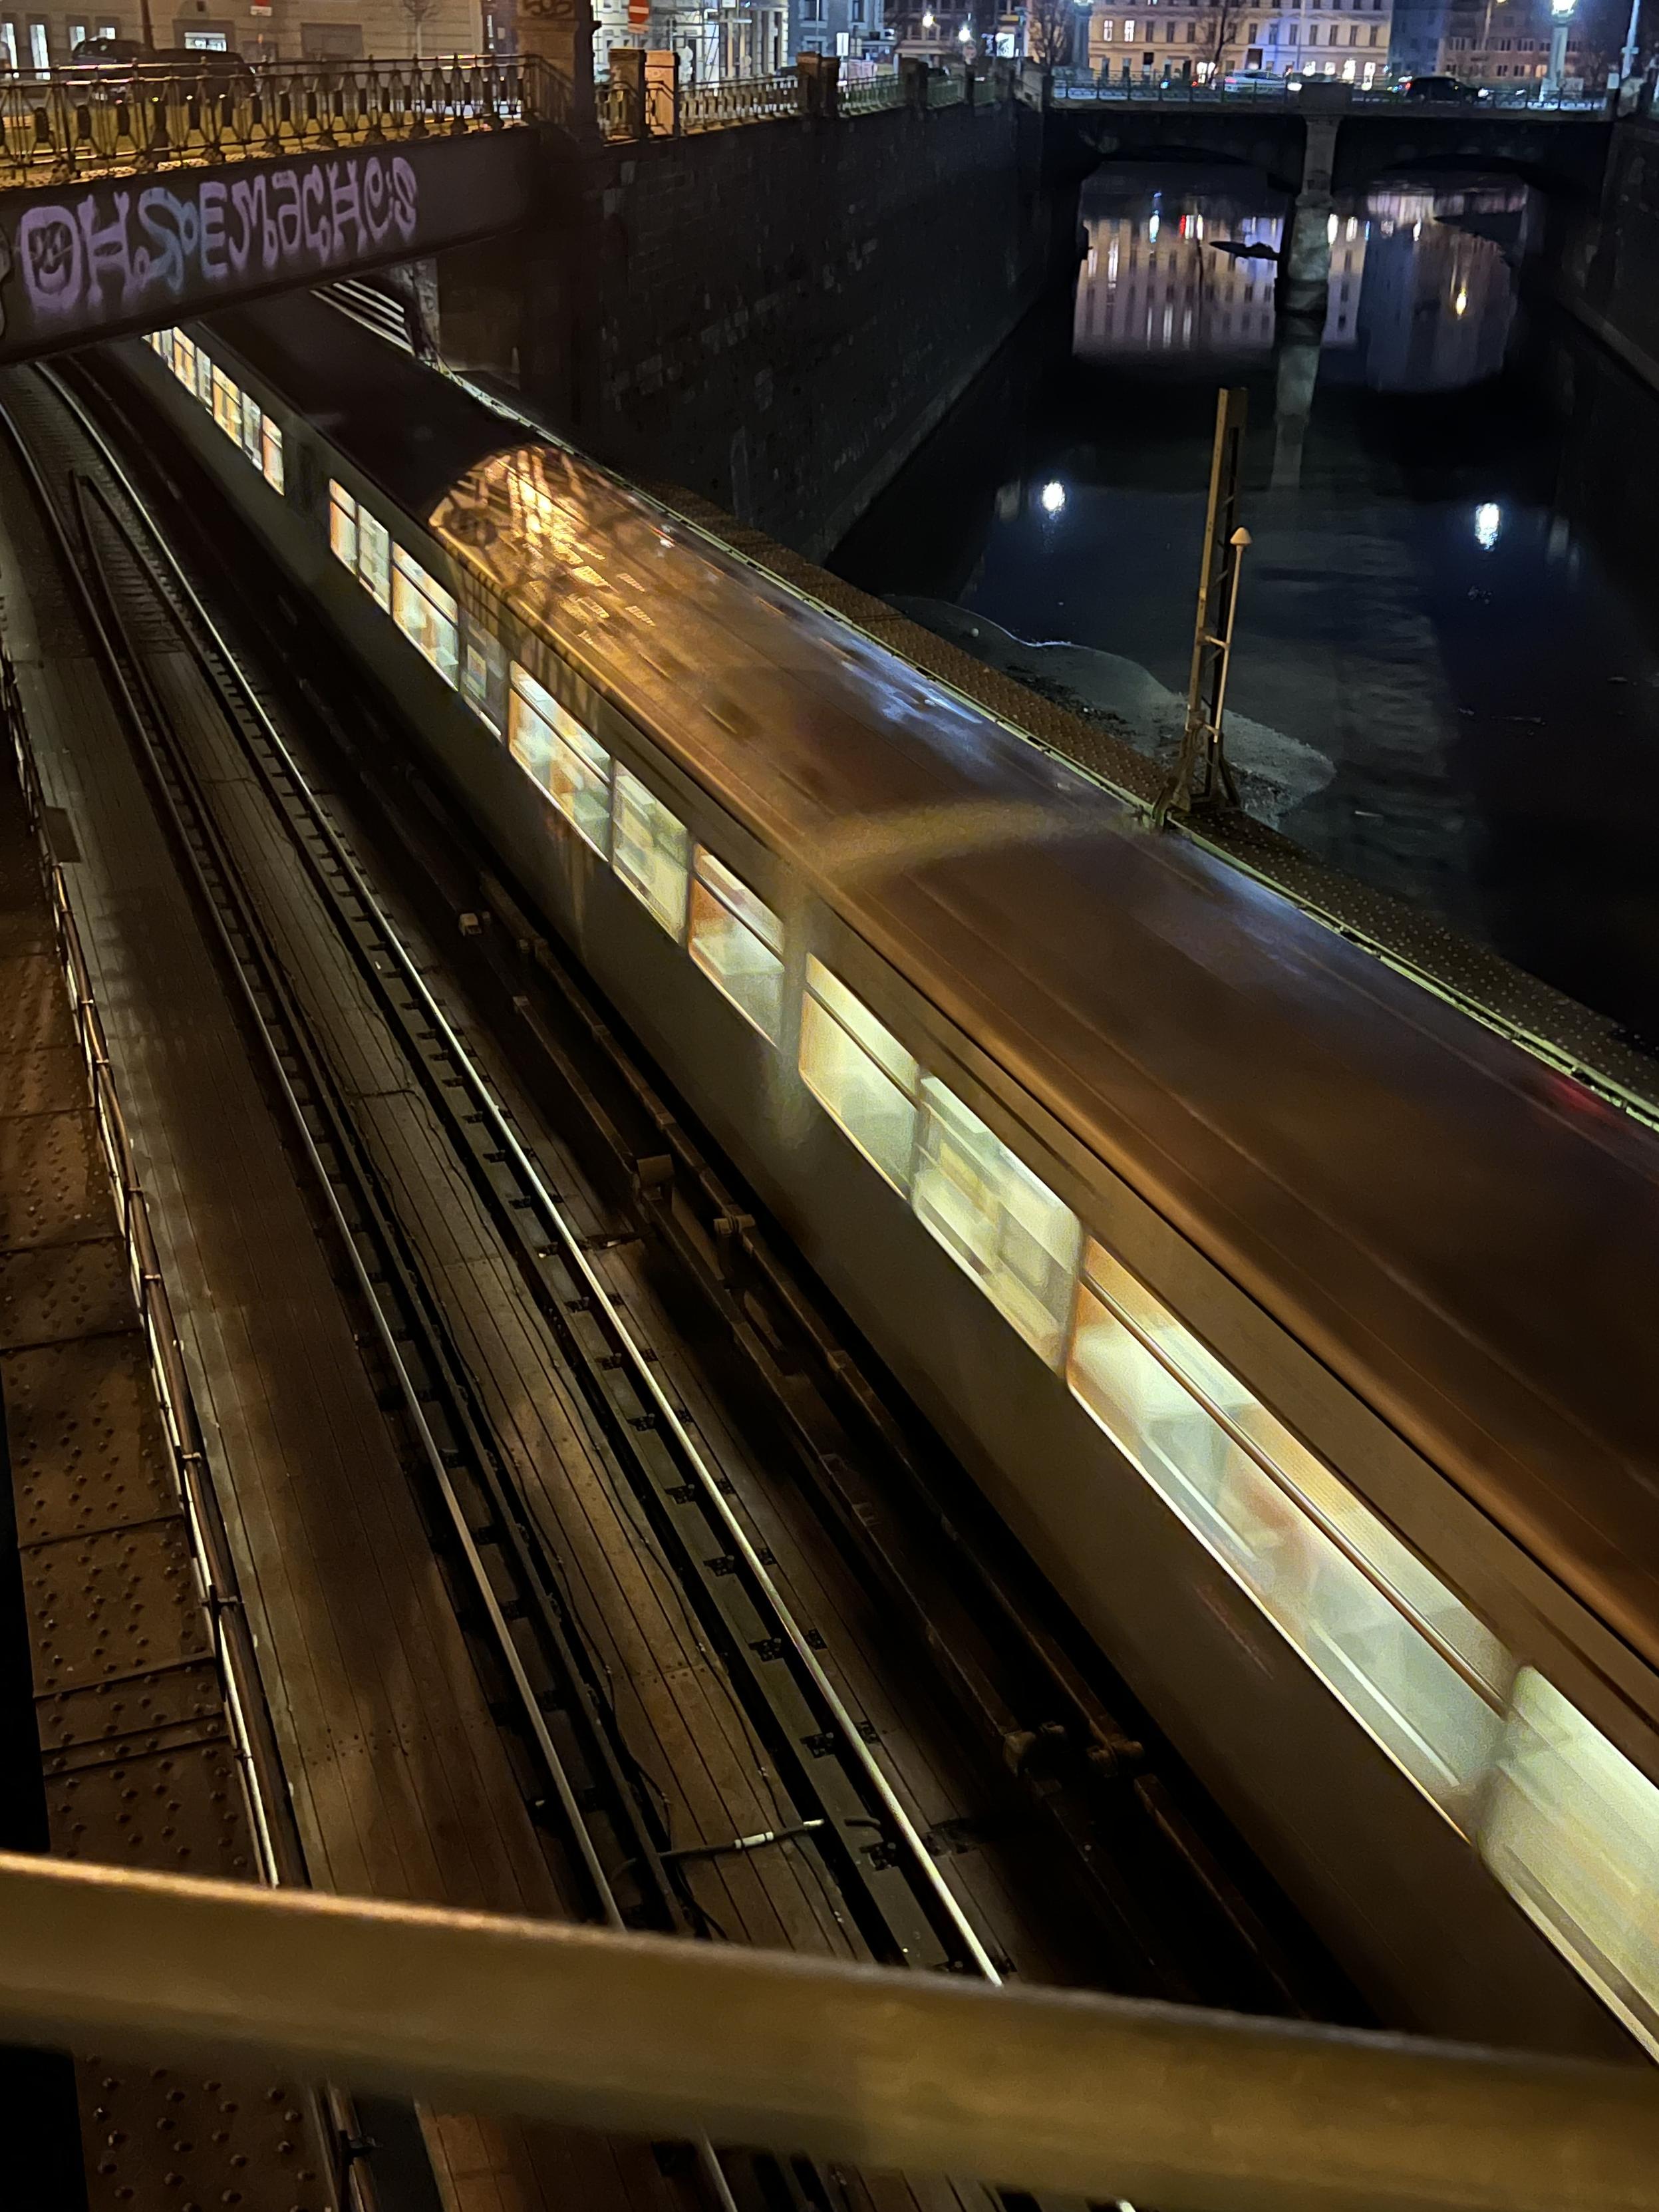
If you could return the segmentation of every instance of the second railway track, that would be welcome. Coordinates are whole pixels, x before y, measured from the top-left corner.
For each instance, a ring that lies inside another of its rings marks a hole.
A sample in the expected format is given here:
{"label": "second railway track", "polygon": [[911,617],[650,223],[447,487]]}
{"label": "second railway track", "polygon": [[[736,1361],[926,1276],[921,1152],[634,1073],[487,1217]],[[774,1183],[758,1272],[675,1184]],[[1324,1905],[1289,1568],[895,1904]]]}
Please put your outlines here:
{"label": "second railway track", "polygon": [[[590,1198],[571,1199],[454,1018],[423,951],[374,887],[312,768],[248,675],[84,407],[44,376],[6,420],[100,638],[113,684],[314,1194],[384,1406],[401,1425],[452,1586],[530,1804],[575,1907],[608,1923],[713,1936],[726,1932],[691,1878],[698,1862],[791,1851],[853,1955],[999,1979],[1009,1964],[1003,1942],[951,1872],[951,1822],[925,1820],[845,1689],[818,1628],[793,1608],[765,1529],[706,1443],[681,1390],[616,1284],[613,1244]],[[745,1211],[538,934],[479,854],[471,887],[493,927],[496,979],[528,1036],[631,1157],[641,1218],[664,1222],[661,1188],[578,1072],[582,1052],[598,1053],[659,1142],[664,1181],[695,1179],[712,1234],[665,1233],[732,1328],[845,1543],[863,1532],[856,1565],[904,1600],[950,1696],[1020,1778],[1028,1806],[1074,1854],[1081,1908],[1096,1912],[1120,1987],[1304,2009],[1304,1984],[1150,1763],[1137,1728],[1120,1726],[1062,1648],[940,1509],[933,1523],[957,1581],[879,1509],[883,1451],[905,1462],[907,1443]],[[367,1023],[345,1049],[374,1055],[419,1107],[422,1135],[491,1237],[489,1266],[509,1277],[568,1419],[716,1660],[769,1790],[772,1816],[747,1833],[691,1833],[630,1740],[611,1668],[573,1591],[570,1565],[535,1497],[433,1243],[387,1163],[386,1119],[341,1073],[343,1033]],[[316,972],[300,972],[245,865],[246,823],[226,825],[252,793],[264,833],[281,840],[349,987],[333,1016],[319,1016]],[[738,2160],[697,2146],[703,2189],[715,2203],[801,2203],[865,2185],[770,2161]],[[219,708],[239,781],[204,768],[149,662],[157,630],[182,649]],[[756,1327],[754,1294],[816,1352],[830,1390]],[[926,1476],[900,1468],[927,1520]],[[741,1250],[748,1291],[719,1255]],[[420,846],[419,799],[402,840]]]}

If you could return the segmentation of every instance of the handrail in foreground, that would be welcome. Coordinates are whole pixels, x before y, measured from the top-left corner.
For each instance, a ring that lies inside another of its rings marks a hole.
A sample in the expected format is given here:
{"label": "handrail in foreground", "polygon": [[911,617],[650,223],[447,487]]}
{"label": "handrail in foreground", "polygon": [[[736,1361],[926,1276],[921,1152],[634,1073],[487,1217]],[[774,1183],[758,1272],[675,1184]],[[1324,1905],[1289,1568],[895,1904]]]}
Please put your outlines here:
{"label": "handrail in foreground", "polygon": [[1574,2062],[1013,1985],[1004,1989],[750,1949],[155,1875],[0,1854],[0,2031],[5,2039],[257,2061],[434,2100],[448,2110],[500,2109],[662,2140],[696,2135],[886,2169],[974,2174],[998,2184],[1226,2212],[1659,2212],[1659,2078],[1649,2069]]}

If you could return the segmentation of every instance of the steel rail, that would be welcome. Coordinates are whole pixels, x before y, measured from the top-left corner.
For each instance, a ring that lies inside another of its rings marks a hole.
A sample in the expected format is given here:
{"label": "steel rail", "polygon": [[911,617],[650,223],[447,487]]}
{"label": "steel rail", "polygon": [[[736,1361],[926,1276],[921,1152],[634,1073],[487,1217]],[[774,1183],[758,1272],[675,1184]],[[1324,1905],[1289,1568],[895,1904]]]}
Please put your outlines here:
{"label": "steel rail", "polygon": [[[907,1856],[913,1881],[929,1899],[973,1972],[994,1984],[1000,1971],[926,1844],[726,1497],[718,1474],[709,1465],[659,1379],[653,1364],[608,1291],[561,1204],[386,915],[351,852],[312,793],[306,775],[252,686],[240,677],[237,659],[160,531],[151,531],[156,550],[176,591],[237,684],[261,736],[311,816],[333,866],[372,924],[378,945],[396,964],[398,981],[467,1085],[471,1104],[553,1237],[566,1268],[621,1352],[632,1385],[699,1490],[702,1504],[744,1568],[838,1735],[846,1756],[869,1789]],[[38,372],[70,409],[137,514],[147,514],[146,505],[84,409],[53,373]],[[367,979],[385,1000],[387,980],[354,933],[347,934]],[[270,769],[253,755],[254,764],[270,787]],[[416,1064],[433,1088],[424,1055]],[[486,1198],[499,1208],[499,1193],[485,1190]],[[440,1093],[436,1100],[447,1115],[453,1111]],[[565,1331],[562,1313],[549,1315]]]}
{"label": "steel rail", "polygon": [[[383,1257],[396,1280],[397,1255],[370,1176],[347,1180],[358,1221],[343,1203],[340,1162],[350,1161],[356,1148],[348,1117],[331,1109],[325,1064],[253,909],[237,888],[237,872],[191,769],[168,741],[168,723],[125,631],[82,504],[85,479],[72,477],[72,497],[81,512],[87,556],[100,588],[95,592],[76,557],[72,540],[37,463],[8,411],[0,410],[84,607],[129,722],[149,762],[156,796],[195,880],[224,962],[266,1060],[270,1076],[345,1255],[408,1423],[443,1505],[502,1664],[517,1694],[525,1729],[535,1746],[603,1920],[616,1931],[627,1926],[566,1763],[554,1742],[540,1696],[530,1678],[453,1476],[450,1455],[428,1415],[428,1384],[447,1382],[445,1347],[427,1335],[424,1377],[412,1369],[407,1345],[423,1341],[417,1314],[393,1311],[372,1257]],[[708,2140],[692,2137],[692,2147],[717,2212],[738,2212],[717,2154]],[[469,1419],[448,1391],[452,1435],[466,1435]],[[655,1863],[655,1844],[646,1835],[636,1856]],[[378,1253],[365,1253],[366,1230],[378,1233]]]}
{"label": "steel rail", "polygon": [[1659,2212],[1659,2082],[1651,2069],[1590,2063],[1022,1987],[1004,1988],[749,1949],[162,1876],[9,1855],[0,1857],[0,2019],[9,2039],[207,2047],[444,2100],[451,2110],[490,2107],[656,2136],[695,2130],[879,2169],[978,2173],[1008,2185],[1230,2212]]}

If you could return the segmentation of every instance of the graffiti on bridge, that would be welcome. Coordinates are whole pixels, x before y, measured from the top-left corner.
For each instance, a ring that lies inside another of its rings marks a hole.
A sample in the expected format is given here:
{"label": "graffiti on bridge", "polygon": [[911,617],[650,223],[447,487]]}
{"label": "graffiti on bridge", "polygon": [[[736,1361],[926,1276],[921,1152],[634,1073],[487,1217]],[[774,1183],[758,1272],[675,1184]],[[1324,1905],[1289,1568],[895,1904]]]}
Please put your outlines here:
{"label": "graffiti on bridge", "polygon": [[10,273],[21,278],[33,326],[45,333],[55,324],[165,309],[187,292],[206,302],[220,289],[237,295],[265,281],[296,280],[414,246],[419,219],[419,181],[410,163],[401,155],[347,154],[313,163],[227,178],[210,176],[176,190],[163,185],[103,185],[60,201],[31,206],[18,219],[9,254],[0,246],[0,283]]}

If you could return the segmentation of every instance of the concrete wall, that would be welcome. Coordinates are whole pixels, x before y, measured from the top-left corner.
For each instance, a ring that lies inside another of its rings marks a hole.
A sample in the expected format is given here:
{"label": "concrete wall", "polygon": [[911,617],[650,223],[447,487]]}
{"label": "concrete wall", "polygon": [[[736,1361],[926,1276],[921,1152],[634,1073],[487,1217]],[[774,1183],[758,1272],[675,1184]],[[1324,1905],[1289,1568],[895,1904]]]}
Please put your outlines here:
{"label": "concrete wall", "polygon": [[453,358],[513,368],[556,424],[591,452],[638,477],[682,484],[809,555],[828,550],[902,463],[1076,250],[1075,185],[1043,184],[1042,115],[1009,101],[840,118],[789,118],[617,149],[563,165],[536,240],[440,266],[443,348]]}
{"label": "concrete wall", "polygon": [[1647,118],[1620,122],[1614,130],[1600,208],[1592,218],[1567,212],[1559,221],[1547,264],[1557,270],[1559,295],[1636,372],[1659,390],[1659,125]]}

